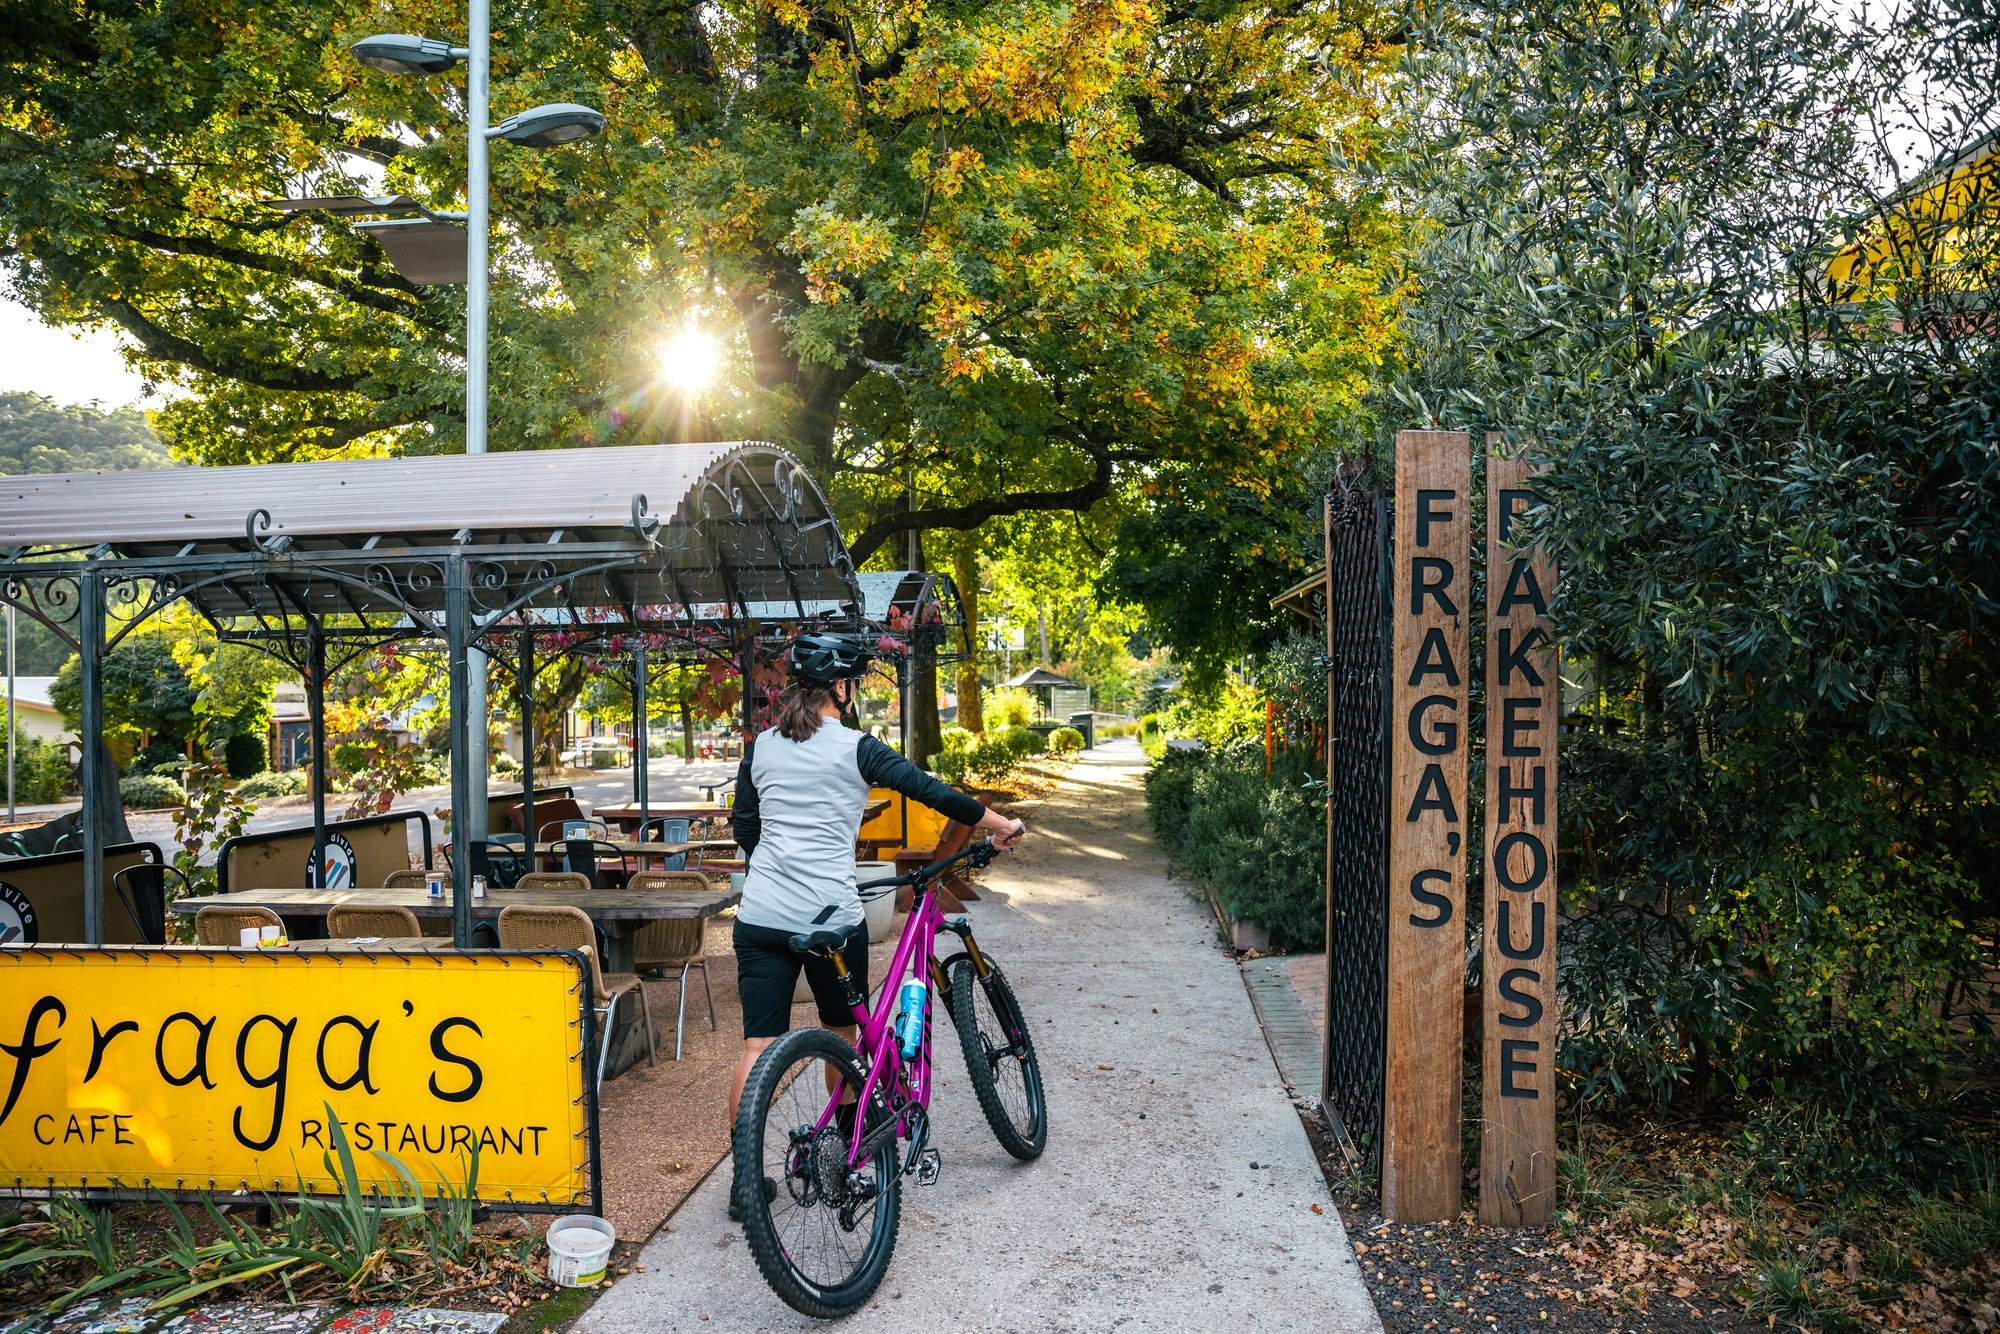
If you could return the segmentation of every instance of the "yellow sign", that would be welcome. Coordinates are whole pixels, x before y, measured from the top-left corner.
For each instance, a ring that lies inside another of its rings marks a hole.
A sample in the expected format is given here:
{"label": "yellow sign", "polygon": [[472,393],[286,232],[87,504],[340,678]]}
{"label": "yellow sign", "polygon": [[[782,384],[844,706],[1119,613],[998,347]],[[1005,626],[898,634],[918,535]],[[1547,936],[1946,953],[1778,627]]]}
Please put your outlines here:
{"label": "yellow sign", "polygon": [[445,1183],[462,1189],[475,1145],[480,1199],[534,1206],[588,1201],[595,1138],[585,1094],[583,979],[574,960],[560,955],[235,952],[181,948],[27,947],[0,953],[0,1189],[204,1190],[323,1194],[337,1190],[328,1106],[346,1132],[363,1188],[408,1188],[384,1154],[395,1156],[432,1195]]}

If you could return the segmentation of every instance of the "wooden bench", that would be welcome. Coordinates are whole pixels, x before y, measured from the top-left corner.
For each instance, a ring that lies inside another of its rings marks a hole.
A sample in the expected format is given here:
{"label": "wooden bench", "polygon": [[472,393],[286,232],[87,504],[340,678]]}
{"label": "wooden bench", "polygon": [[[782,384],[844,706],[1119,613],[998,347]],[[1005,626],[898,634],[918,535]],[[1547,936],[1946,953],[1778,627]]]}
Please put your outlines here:
{"label": "wooden bench", "polygon": [[[893,854],[897,874],[906,874],[962,852],[971,840],[973,828],[955,821],[947,821],[935,847],[928,849],[903,849]],[[946,912],[962,911],[965,902],[978,901],[980,897],[954,866],[936,878],[934,890]],[[898,909],[906,912],[908,906],[899,897]]]}

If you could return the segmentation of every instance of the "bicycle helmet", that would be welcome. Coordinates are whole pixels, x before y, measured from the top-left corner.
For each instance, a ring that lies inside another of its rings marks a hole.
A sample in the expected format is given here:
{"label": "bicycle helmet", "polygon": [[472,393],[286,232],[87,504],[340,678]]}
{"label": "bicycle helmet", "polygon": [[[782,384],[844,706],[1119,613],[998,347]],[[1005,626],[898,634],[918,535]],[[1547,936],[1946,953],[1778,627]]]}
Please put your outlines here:
{"label": "bicycle helmet", "polygon": [[791,676],[827,685],[860,676],[866,671],[875,655],[853,639],[829,634],[801,636],[791,647]]}

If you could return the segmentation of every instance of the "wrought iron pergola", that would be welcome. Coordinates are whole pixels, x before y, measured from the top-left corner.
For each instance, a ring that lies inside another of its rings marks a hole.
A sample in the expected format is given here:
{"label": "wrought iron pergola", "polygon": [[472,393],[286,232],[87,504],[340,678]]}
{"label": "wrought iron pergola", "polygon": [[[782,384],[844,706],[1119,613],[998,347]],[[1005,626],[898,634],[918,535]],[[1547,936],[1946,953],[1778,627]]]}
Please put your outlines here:
{"label": "wrought iron pergola", "polygon": [[[306,680],[311,723],[316,869],[325,826],[325,683],[330,673],[372,649],[406,639],[441,641],[447,649],[453,810],[484,818],[483,775],[469,773],[467,652],[478,645],[516,642],[531,674],[536,639],[580,633],[633,636],[637,740],[643,756],[647,643],[664,639],[673,655],[728,655],[747,665],[761,638],[773,645],[808,626],[860,631],[869,626],[862,590],[825,495],[786,451],[759,443],[719,443],[12,478],[0,494],[0,598],[50,628],[80,654],[86,943],[102,943],[104,927],[103,833],[95,808],[103,789],[103,658],[153,614],[177,601],[194,609],[224,642],[249,643],[292,664]],[[473,818],[452,823],[455,937],[467,943]]]}

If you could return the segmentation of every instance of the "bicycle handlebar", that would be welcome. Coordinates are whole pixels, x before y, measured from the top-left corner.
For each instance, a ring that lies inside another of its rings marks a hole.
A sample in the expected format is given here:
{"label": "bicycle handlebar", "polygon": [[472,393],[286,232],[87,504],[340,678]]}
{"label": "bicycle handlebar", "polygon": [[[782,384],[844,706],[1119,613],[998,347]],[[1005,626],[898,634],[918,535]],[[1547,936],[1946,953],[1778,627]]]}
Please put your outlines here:
{"label": "bicycle handlebar", "polygon": [[952,856],[933,864],[898,876],[857,884],[856,891],[907,886],[918,887],[959,862],[971,859],[976,867],[984,867],[1003,851],[989,841],[980,841]]}

